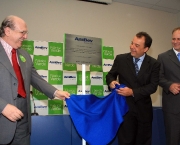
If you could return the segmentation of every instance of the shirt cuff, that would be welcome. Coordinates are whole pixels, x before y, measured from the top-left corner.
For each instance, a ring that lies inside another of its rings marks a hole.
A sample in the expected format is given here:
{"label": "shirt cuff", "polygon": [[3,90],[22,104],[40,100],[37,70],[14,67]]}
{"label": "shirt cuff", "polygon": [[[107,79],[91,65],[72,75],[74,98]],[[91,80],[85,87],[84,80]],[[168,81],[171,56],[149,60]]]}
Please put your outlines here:
{"label": "shirt cuff", "polygon": [[53,95],[54,98],[53,99],[56,97],[55,95],[57,91],[58,91],[60,90],[56,90]]}

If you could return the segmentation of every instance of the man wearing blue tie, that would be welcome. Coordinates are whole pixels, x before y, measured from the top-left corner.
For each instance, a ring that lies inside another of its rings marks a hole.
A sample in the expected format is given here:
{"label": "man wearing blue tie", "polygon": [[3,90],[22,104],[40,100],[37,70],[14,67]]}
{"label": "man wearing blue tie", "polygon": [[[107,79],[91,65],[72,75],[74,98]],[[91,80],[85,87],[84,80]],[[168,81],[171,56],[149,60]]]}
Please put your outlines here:
{"label": "man wearing blue tie", "polygon": [[[146,54],[150,47],[152,42],[152,38],[145,32],[139,32],[133,39],[130,45],[130,53],[122,54],[116,56],[114,63],[111,69],[108,73],[106,77],[107,84],[111,89],[115,87],[115,84],[123,84],[128,87],[118,89],[117,92],[119,94],[126,97],[126,100],[129,107],[129,111],[124,117],[124,121],[120,127],[118,133],[118,140],[120,145],[151,145],[152,127],[152,104],[150,95],[154,93],[157,89],[159,81],[159,77],[160,63],[156,60]],[[118,77],[118,82],[117,80]]]}
{"label": "man wearing blue tie", "polygon": [[172,45],[172,49],[169,50],[159,55],[158,58],[161,64],[160,75],[160,80],[159,85],[163,88],[162,95],[162,106],[164,117],[165,128],[166,136],[166,144],[169,145],[179,145],[180,141],[180,61],[178,57],[180,52],[180,27],[176,27],[172,32],[172,39],[171,41]]}

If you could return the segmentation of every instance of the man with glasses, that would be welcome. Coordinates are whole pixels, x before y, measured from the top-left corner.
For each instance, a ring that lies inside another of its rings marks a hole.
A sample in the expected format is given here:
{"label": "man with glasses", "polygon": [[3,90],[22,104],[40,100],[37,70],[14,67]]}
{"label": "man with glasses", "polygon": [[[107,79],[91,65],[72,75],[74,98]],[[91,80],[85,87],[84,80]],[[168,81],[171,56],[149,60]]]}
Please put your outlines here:
{"label": "man with glasses", "polygon": [[24,50],[20,49],[23,40],[27,39],[28,32],[26,23],[20,18],[16,16],[9,16],[4,19],[1,25],[0,30],[0,77],[1,75],[0,82],[0,113],[1,111],[0,118],[0,145],[30,145],[31,116],[30,107],[30,84],[35,88],[43,93],[51,99],[55,97],[64,100],[65,98],[69,98],[70,94],[65,91],[61,91],[49,84],[43,79],[38,74],[33,66],[33,63],[30,55]]}

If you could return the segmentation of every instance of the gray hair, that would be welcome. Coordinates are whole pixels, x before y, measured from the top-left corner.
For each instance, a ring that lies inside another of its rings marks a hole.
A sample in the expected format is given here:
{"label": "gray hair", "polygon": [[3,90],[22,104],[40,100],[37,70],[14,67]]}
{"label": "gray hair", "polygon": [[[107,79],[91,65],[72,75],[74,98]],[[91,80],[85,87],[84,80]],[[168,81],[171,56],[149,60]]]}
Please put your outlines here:
{"label": "gray hair", "polygon": [[11,28],[13,31],[15,29],[14,18],[14,16],[12,15],[8,16],[7,16],[3,21],[0,28],[0,37],[6,36],[5,35],[5,31],[3,30],[7,27]]}

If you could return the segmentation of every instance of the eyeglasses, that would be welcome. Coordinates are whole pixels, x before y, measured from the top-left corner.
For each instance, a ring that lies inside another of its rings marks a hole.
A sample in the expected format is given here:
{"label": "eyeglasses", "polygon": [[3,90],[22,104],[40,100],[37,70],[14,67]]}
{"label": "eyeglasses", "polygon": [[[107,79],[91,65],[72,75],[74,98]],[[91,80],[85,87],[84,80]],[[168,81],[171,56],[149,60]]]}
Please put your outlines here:
{"label": "eyeglasses", "polygon": [[23,35],[29,34],[28,33],[28,31],[22,31],[15,29],[13,29],[9,28],[14,31],[22,34]]}
{"label": "eyeglasses", "polygon": [[14,30],[15,31],[22,34],[23,35],[29,34],[28,33],[28,31],[26,31]]}

